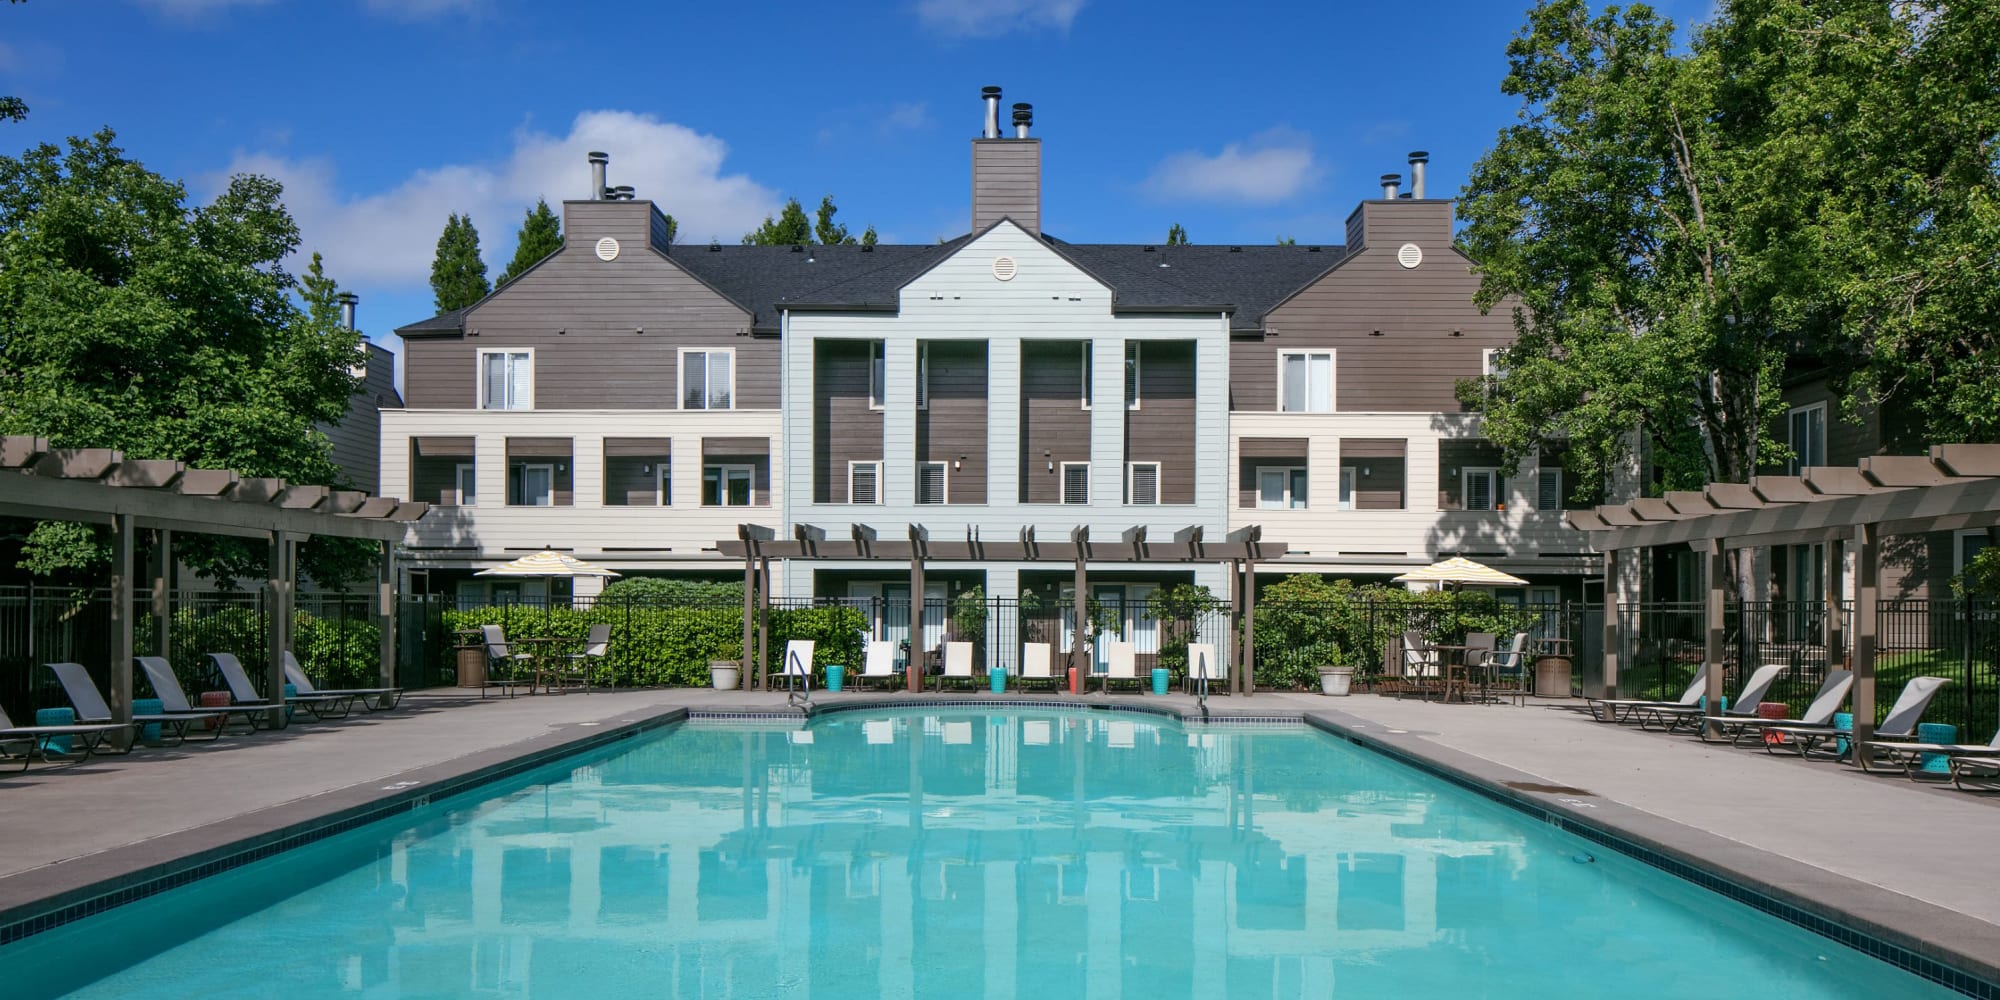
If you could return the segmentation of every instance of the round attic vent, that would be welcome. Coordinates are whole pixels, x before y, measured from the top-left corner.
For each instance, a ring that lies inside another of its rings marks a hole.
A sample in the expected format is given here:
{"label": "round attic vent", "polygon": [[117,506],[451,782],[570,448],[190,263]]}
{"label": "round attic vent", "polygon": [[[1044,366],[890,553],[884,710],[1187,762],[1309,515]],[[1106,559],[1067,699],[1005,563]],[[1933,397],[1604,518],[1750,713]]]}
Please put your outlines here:
{"label": "round attic vent", "polygon": [[1017,266],[1014,258],[1007,256],[995,257],[992,263],[992,272],[996,279],[1003,281],[1010,281],[1017,275]]}
{"label": "round attic vent", "polygon": [[596,242],[595,249],[596,255],[603,261],[611,261],[616,259],[620,252],[620,245],[616,239],[609,237],[605,237]]}
{"label": "round attic vent", "polygon": [[1416,268],[1422,261],[1423,253],[1420,247],[1413,243],[1405,243],[1397,250],[1397,262],[1406,269]]}

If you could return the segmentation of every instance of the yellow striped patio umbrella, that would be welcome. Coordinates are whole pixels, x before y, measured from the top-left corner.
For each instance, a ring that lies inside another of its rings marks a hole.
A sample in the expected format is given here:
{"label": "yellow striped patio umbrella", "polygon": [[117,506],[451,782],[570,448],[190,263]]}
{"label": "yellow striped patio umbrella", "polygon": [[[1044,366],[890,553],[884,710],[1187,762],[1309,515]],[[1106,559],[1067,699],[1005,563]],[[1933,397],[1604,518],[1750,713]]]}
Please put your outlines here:
{"label": "yellow striped patio umbrella", "polygon": [[553,550],[544,550],[514,560],[503,565],[480,571],[475,576],[546,577],[619,577],[619,573]]}
{"label": "yellow striped patio umbrella", "polygon": [[1527,581],[1462,557],[1453,557],[1395,577],[1394,582],[1449,584],[1483,586],[1526,586]]}

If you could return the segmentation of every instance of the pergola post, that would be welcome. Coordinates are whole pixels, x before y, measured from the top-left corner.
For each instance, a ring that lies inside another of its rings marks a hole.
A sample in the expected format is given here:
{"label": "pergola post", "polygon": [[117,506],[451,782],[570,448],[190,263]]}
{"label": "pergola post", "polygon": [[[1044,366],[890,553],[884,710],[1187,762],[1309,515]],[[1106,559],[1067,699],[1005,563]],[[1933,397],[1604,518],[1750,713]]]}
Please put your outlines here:
{"label": "pergola post", "polygon": [[151,605],[155,639],[153,655],[171,659],[171,595],[173,532],[163,528],[155,531],[155,547],[152,560]]}
{"label": "pergola post", "polygon": [[1622,625],[1618,595],[1619,550],[1607,549],[1604,553],[1603,569],[1604,607],[1602,669],[1604,689],[1603,698],[1618,698],[1619,659],[1622,642],[1621,629]]}
{"label": "pergola post", "polygon": [[771,578],[769,558],[760,552],[758,563],[758,669],[760,690],[769,690],[770,684],[768,673],[770,645],[769,635],[770,599]]}
{"label": "pergola post", "polygon": [[1239,691],[1245,695],[1253,695],[1255,691],[1255,672],[1256,653],[1254,616],[1256,608],[1255,558],[1245,558],[1244,563],[1244,641],[1243,668],[1240,672]]}
{"label": "pergola post", "polygon": [[[1706,631],[1704,659],[1706,715],[1719,716],[1723,711],[1725,638],[1726,634],[1725,605],[1728,577],[1727,551],[1722,539],[1707,539],[1699,547],[1704,557],[1705,583],[1704,619]],[[1710,727],[1715,734],[1721,735],[1718,723]]]}
{"label": "pergola post", "polygon": [[1825,587],[1823,599],[1822,640],[1826,654],[1826,670],[1838,669],[1842,661],[1841,651],[1844,640],[1844,624],[1842,619],[1844,548],[1841,539],[1831,537],[1823,544],[1824,558],[1823,578]]}
{"label": "pergola post", "polygon": [[1852,735],[1853,759],[1858,761],[1869,752],[1868,743],[1873,733],[1875,709],[1875,658],[1877,642],[1879,591],[1879,546],[1880,526],[1874,522],[1855,525],[1854,541],[1856,561],[1855,620],[1853,628]]}
{"label": "pergola post", "polygon": [[1230,611],[1230,624],[1223,645],[1222,653],[1229,683],[1225,687],[1225,693],[1233,693],[1239,668],[1239,647],[1242,621],[1241,576],[1239,564],[1234,559],[1226,563],[1228,571],[1228,596]]}
{"label": "pergola post", "polygon": [[1073,605],[1073,621],[1070,665],[1074,672],[1071,693],[1078,694],[1086,690],[1090,662],[1084,651],[1086,637],[1089,633],[1087,574],[1086,562],[1088,541],[1087,527],[1072,530],[1072,540],[1074,548]]}
{"label": "pergola post", "polygon": [[909,691],[915,693],[922,692],[926,652],[924,648],[925,574],[924,559],[920,547],[913,545],[910,567],[909,630],[910,652],[906,666],[906,684]]}
{"label": "pergola post", "polygon": [[756,675],[748,668],[753,661],[755,646],[755,635],[753,625],[755,614],[755,597],[757,589],[756,560],[756,546],[754,541],[747,544],[744,568],[741,650],[742,684],[746,689],[755,687]]}
{"label": "pergola post", "polygon": [[135,517],[130,514],[118,514],[111,519],[113,551],[110,584],[110,656],[111,660],[110,699],[114,723],[128,723],[132,719],[135,597],[134,584]]}
{"label": "pergola post", "polygon": [[379,686],[387,688],[396,686],[397,656],[398,645],[396,631],[398,606],[396,589],[397,577],[393,543],[386,541],[380,543],[378,580]]}
{"label": "pergola post", "polygon": [[296,544],[291,534],[277,530],[271,534],[268,559],[267,608],[269,614],[266,671],[266,696],[273,706],[270,723],[272,728],[283,728],[287,723],[283,697],[284,677],[283,672],[284,654],[291,646],[295,581],[295,560]]}

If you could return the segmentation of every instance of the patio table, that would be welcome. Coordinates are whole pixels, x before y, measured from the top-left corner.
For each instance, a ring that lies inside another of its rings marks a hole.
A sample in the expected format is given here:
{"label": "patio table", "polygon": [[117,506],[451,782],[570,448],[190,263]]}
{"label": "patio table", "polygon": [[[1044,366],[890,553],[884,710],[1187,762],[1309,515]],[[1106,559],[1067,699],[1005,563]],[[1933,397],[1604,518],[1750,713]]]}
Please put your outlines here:
{"label": "patio table", "polygon": [[1445,686],[1442,703],[1450,703],[1453,690],[1458,692],[1460,703],[1468,703],[1467,689],[1469,685],[1469,665],[1464,662],[1467,651],[1475,647],[1459,644],[1434,644],[1428,647],[1441,653],[1440,667],[1444,675]]}
{"label": "patio table", "polygon": [[576,642],[574,638],[557,636],[539,636],[513,639],[512,643],[529,647],[534,665],[534,678],[530,686],[530,695],[534,694],[537,686],[543,687],[543,693],[551,693],[554,689],[542,683],[547,667],[547,662],[550,650],[555,644]]}

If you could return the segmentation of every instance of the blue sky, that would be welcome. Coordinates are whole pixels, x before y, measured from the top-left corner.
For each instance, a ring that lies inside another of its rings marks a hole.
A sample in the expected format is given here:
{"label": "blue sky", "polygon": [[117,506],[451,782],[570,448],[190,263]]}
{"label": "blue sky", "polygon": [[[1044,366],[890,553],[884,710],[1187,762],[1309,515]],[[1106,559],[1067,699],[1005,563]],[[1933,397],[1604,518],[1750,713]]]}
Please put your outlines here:
{"label": "blue sky", "polygon": [[[448,211],[472,213],[494,275],[507,263],[522,214],[536,200],[582,197],[588,185],[585,150],[609,151],[612,184],[629,184],[682,221],[682,239],[734,241],[792,195],[810,204],[831,193],[855,233],[873,223],[887,242],[930,242],[969,228],[969,144],[981,124],[980,86],[1002,85],[1006,102],[1031,101],[1044,151],[1044,229],[1072,241],[1158,242],[1179,221],[1196,242],[1339,242],[1345,215],[1415,148],[1431,152],[1431,194],[1451,193],[1518,106],[1499,92],[1506,42],[1523,22],[1528,0],[1242,4],[1117,0],[908,0],[886,3],[603,3],[502,0],[33,0],[0,7],[0,90],[30,103],[28,121],[0,127],[0,153],[111,125],[132,154],[206,198],[231,172],[252,170],[281,178],[309,251],[324,251],[331,274],[362,297],[361,323],[378,342],[397,347],[391,328],[432,314],[427,265]],[[1658,6],[1677,19],[1705,16],[1712,0],[1667,0]]]}

